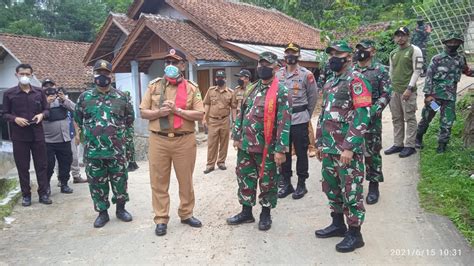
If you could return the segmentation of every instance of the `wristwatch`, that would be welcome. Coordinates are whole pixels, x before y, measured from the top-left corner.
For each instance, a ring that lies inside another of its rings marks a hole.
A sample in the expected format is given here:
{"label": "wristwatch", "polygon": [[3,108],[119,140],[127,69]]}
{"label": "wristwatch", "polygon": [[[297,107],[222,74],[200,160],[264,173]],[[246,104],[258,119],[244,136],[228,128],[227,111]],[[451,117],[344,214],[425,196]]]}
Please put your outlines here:
{"label": "wristwatch", "polygon": [[413,86],[409,86],[408,85],[407,90],[410,90],[412,92],[416,92],[416,88]]}

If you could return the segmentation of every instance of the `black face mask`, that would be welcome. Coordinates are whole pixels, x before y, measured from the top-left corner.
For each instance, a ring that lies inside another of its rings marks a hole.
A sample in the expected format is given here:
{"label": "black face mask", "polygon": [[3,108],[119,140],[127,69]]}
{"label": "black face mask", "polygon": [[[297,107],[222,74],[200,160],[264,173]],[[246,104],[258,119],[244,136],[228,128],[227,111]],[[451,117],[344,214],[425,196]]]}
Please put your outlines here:
{"label": "black face mask", "polygon": [[364,61],[369,58],[370,58],[370,51],[358,50],[357,50],[355,55],[355,59],[358,61]]}
{"label": "black face mask", "polygon": [[244,85],[244,81],[240,79],[237,80],[239,81],[237,81],[239,86],[243,86]]}
{"label": "black face mask", "polygon": [[332,71],[337,72],[341,71],[344,66],[344,65],[347,61],[347,59],[345,58],[331,57],[329,60],[329,67]]}
{"label": "black face mask", "polygon": [[218,79],[216,83],[219,87],[221,87],[225,85],[225,80],[221,79]]}
{"label": "black face mask", "polygon": [[103,75],[99,75],[94,78],[94,82],[97,86],[102,87],[106,87],[111,84],[111,78],[107,76]]}
{"label": "black face mask", "polygon": [[460,45],[446,45],[445,48],[446,46],[446,50],[448,54],[456,54],[458,49],[459,49]]}
{"label": "black face mask", "polygon": [[285,55],[285,60],[287,64],[292,65],[296,64],[298,61],[298,56],[294,55],[287,55],[286,57]]}
{"label": "black face mask", "polygon": [[273,68],[269,67],[264,67],[262,66],[257,68],[257,73],[259,77],[263,80],[268,80],[272,78],[273,76]]}

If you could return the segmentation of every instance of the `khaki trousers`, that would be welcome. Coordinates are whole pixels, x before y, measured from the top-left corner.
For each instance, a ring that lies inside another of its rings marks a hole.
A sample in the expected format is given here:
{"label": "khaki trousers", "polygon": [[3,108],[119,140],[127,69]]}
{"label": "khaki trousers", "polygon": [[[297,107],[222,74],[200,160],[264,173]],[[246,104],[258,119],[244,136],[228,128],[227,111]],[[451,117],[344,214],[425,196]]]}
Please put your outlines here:
{"label": "khaki trousers", "polygon": [[217,160],[217,165],[224,164],[227,156],[229,141],[230,133],[229,118],[227,117],[220,120],[209,118],[208,127],[208,143],[207,164],[207,168],[213,168]]}
{"label": "khaki trousers", "polygon": [[392,95],[390,102],[390,108],[392,115],[392,119],[394,134],[394,145],[401,147],[415,147],[415,142],[417,127],[416,114],[417,106],[416,102],[417,98],[417,93],[413,93],[407,101],[402,100],[402,93],[394,92]]}
{"label": "khaki trousers", "polygon": [[179,186],[179,191],[180,203],[178,211],[179,217],[183,220],[192,217],[195,200],[193,185],[193,173],[195,164],[197,145],[194,133],[179,137],[171,138],[150,133],[149,144],[149,163],[150,179],[152,194],[152,205],[155,213],[154,222],[157,224],[163,223],[167,224],[169,220],[169,212],[170,200],[168,191],[170,182],[171,165],[173,164]]}

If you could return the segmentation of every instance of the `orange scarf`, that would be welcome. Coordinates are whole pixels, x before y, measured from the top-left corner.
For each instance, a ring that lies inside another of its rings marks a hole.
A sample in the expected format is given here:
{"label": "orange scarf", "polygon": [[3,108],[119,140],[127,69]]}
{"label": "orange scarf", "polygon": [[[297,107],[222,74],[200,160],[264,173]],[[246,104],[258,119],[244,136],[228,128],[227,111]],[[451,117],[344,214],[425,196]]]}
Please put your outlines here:
{"label": "orange scarf", "polygon": [[273,131],[274,126],[277,107],[277,94],[279,82],[275,76],[267,92],[265,97],[264,118],[264,138],[265,144],[262,157],[262,162],[259,175],[261,179],[264,174],[265,163],[268,153],[268,149],[270,145],[272,139]]}
{"label": "orange scarf", "polygon": [[[177,83],[176,79],[172,79],[167,77],[166,78],[170,83],[174,85],[178,84],[175,102],[175,108],[180,108],[184,110],[186,109],[187,97],[187,82],[184,78],[181,82]],[[183,118],[177,115],[174,115],[174,121],[173,126],[175,129],[180,128],[183,124]]]}

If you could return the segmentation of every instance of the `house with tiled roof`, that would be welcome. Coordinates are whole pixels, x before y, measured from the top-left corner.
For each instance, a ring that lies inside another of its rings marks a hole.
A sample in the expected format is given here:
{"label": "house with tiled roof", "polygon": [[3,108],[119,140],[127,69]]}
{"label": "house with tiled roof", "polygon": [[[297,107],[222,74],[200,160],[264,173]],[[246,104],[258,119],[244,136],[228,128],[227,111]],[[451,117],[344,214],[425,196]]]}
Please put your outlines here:
{"label": "house with tiled roof", "polygon": [[259,53],[263,51],[273,51],[283,60],[284,46],[290,42],[295,42],[301,46],[301,64],[310,68],[315,66],[315,51],[324,49],[324,45],[320,40],[320,31],[304,23],[273,9],[267,9],[235,1],[215,0],[134,0],[126,14],[111,13],[84,58],[84,64],[92,66],[97,59],[105,59],[112,62],[117,88],[130,91],[138,114],[138,106],[150,81],[164,74],[164,57],[170,48],[179,49],[185,54],[189,62],[186,73],[187,78],[197,82],[203,95],[213,83],[217,70],[225,70],[227,77],[228,87],[236,86],[237,81],[234,75],[242,68],[247,68],[254,74]]}
{"label": "house with tiled roof", "polygon": [[[89,66],[84,66],[81,62],[89,49],[90,43],[77,42],[49,39],[28,36],[0,33],[0,111],[2,106],[3,96],[4,91],[18,84],[18,80],[15,74],[15,69],[19,64],[24,63],[32,65],[34,72],[32,79],[32,85],[41,87],[41,83],[44,79],[49,78],[53,79],[57,85],[65,88],[70,98],[74,100],[78,97],[80,93],[92,85],[92,68]],[[0,119],[0,131],[1,139],[9,139],[8,127],[6,122]]]}

